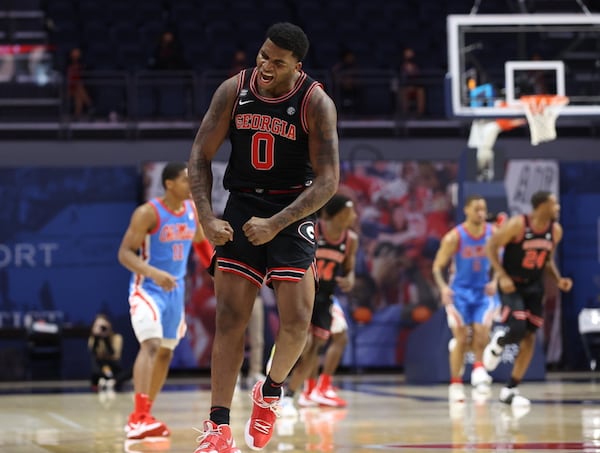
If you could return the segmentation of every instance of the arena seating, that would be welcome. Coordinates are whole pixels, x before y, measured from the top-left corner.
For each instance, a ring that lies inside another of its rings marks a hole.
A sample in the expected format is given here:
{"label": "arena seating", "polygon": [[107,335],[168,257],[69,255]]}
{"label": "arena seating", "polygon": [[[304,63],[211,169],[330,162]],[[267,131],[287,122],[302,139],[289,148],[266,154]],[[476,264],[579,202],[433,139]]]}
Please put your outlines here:
{"label": "arena seating", "polygon": [[[395,2],[380,0],[333,0],[329,1],[225,0],[218,2],[200,2],[192,0],[108,0],[104,2],[93,0],[0,0],[0,45],[29,43],[48,44],[52,50],[54,71],[64,76],[68,51],[75,47],[81,48],[87,69],[91,71],[120,72],[123,86],[113,88],[124,96],[111,104],[111,97],[102,99],[96,109],[96,114],[105,115],[113,112],[133,118],[149,115],[161,117],[185,116],[200,117],[207,103],[197,101],[213,93],[196,93],[194,89],[202,89],[205,71],[221,71],[225,76],[235,49],[245,48],[251,60],[262,42],[265,29],[275,21],[291,21],[304,27],[311,41],[311,47],[305,63],[307,70],[327,73],[339,59],[342,50],[349,49],[356,55],[356,77],[363,86],[364,107],[359,114],[366,117],[394,117],[397,106],[389,87],[398,69],[403,48],[412,46],[423,75],[421,82],[427,92],[427,118],[440,118],[444,116],[443,84],[446,67],[446,15],[452,13],[469,13],[473,5],[472,0],[410,0]],[[139,87],[134,84],[140,78],[138,72],[147,70],[160,36],[166,30],[172,31],[180,43],[189,73],[183,78],[192,80],[190,89],[172,90],[173,75],[169,75],[166,82],[155,80],[159,86],[152,90],[157,100],[136,101],[148,86]],[[479,13],[507,12],[505,0],[486,0],[481,3]],[[64,112],[69,111],[64,91],[54,89],[53,94]],[[97,101],[106,87],[104,82],[89,88]],[[100,72],[93,75],[94,80],[100,79]],[[49,110],[50,115],[61,114]]]}

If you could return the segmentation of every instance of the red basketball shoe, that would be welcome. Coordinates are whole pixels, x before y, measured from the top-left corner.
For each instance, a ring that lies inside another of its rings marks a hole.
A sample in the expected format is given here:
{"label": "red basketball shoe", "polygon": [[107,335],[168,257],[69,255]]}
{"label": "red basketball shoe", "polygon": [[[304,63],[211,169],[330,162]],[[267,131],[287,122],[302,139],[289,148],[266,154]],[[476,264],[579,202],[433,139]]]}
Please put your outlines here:
{"label": "red basketball shoe", "polygon": [[283,389],[282,387],[280,396],[276,397],[264,397],[262,391],[264,381],[260,381],[255,384],[251,395],[253,402],[253,408],[251,416],[246,425],[245,430],[245,440],[247,445],[254,450],[260,450],[264,448],[270,440],[274,431],[274,426],[276,419],[279,415],[279,405],[280,401],[283,397]]}

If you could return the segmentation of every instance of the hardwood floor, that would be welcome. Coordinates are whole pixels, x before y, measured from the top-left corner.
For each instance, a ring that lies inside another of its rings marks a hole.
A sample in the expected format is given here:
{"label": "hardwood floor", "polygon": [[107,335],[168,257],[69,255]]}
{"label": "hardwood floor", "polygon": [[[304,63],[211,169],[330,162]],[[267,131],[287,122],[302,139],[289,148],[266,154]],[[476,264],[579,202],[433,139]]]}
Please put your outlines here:
{"label": "hardwood floor", "polygon": [[[529,411],[515,410],[496,401],[501,384],[495,384],[488,399],[468,389],[466,403],[449,404],[447,385],[411,386],[405,384],[401,375],[377,375],[343,376],[336,379],[341,395],[349,401],[346,409],[301,409],[297,419],[282,417],[276,423],[277,432],[264,452],[514,452],[600,452],[600,384],[593,373],[565,374],[549,373],[547,381],[521,384],[521,393],[532,401]],[[90,392],[85,382],[40,382],[0,383],[0,452],[5,453],[97,453],[161,451],[191,453],[195,450],[197,434],[192,427],[199,427],[209,408],[209,394],[207,378],[195,379],[170,379],[154,406],[153,414],[168,425],[172,433],[170,438],[126,442],[123,427],[132,406],[132,392],[98,394]],[[248,389],[236,393],[232,408],[232,427],[238,446],[244,452],[252,451],[244,445],[243,427],[250,412]]]}

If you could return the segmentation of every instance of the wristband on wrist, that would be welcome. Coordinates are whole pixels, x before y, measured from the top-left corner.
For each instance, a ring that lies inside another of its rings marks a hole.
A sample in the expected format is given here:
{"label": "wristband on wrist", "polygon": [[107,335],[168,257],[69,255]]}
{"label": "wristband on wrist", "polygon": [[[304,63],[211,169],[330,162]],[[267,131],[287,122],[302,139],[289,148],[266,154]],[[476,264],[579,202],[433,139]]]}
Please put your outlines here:
{"label": "wristband on wrist", "polygon": [[194,242],[193,247],[196,254],[199,258],[202,264],[206,268],[210,267],[211,262],[214,251],[209,241],[205,237],[205,239],[199,242]]}

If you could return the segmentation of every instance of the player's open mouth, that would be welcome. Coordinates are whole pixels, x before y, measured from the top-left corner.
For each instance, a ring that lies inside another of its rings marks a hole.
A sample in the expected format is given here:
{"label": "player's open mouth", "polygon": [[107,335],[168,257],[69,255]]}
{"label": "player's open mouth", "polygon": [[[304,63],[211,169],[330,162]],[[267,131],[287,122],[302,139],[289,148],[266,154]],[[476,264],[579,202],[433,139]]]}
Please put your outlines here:
{"label": "player's open mouth", "polygon": [[269,84],[274,78],[273,76],[269,76],[264,74],[265,73],[260,73],[259,75],[259,79],[262,84]]}

